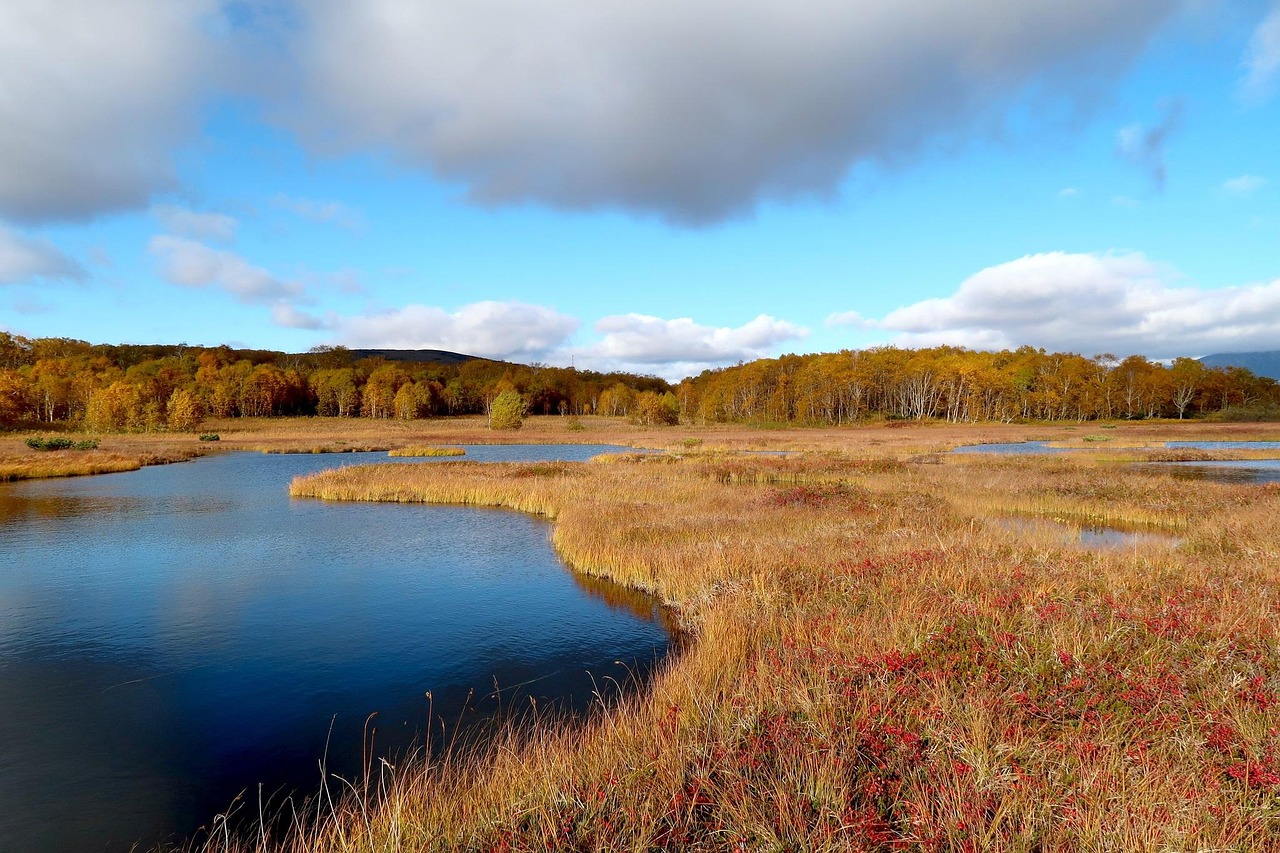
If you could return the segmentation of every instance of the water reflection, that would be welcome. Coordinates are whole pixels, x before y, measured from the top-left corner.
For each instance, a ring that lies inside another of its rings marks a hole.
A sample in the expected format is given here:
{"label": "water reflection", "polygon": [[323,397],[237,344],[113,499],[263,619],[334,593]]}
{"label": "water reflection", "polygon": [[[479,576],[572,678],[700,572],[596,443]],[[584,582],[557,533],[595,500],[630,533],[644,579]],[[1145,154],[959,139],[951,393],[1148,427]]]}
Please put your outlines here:
{"label": "water reflection", "polygon": [[1069,545],[1091,550],[1110,550],[1152,546],[1167,548],[1177,547],[1182,541],[1174,537],[1148,531],[1136,531],[1095,525],[1078,527],[1051,520],[1011,517],[996,519],[997,526],[1024,536],[1043,536],[1065,545]]}
{"label": "water reflection", "polygon": [[953,449],[952,453],[959,454],[1000,454],[1023,455],[1057,454],[1069,452],[1068,448],[1051,447],[1046,441],[1028,441],[1013,443],[996,443],[960,446]]}
{"label": "water reflection", "polygon": [[1233,484],[1257,484],[1280,483],[1280,460],[1233,460],[1229,461],[1209,461],[1149,463],[1143,466],[1149,470],[1172,473],[1177,476],[1186,478]]}
{"label": "water reflection", "polygon": [[[640,595],[566,572],[550,550],[546,523],[521,513],[470,508],[290,501],[286,490],[292,477],[335,465],[334,457],[229,454],[190,463],[106,476],[0,485],[0,810],[0,850],[117,850],[188,835],[247,790],[256,813],[257,789],[317,791],[322,760],[330,771],[353,777],[362,765],[366,718],[375,711],[378,751],[396,753],[445,720],[481,718],[505,703],[560,700],[571,708],[590,705],[600,684],[644,672],[667,650],[666,618]],[[530,448],[536,460],[585,458],[605,448]],[[521,449],[478,448],[475,456],[519,457]],[[338,464],[386,460],[385,454],[354,454]]]}

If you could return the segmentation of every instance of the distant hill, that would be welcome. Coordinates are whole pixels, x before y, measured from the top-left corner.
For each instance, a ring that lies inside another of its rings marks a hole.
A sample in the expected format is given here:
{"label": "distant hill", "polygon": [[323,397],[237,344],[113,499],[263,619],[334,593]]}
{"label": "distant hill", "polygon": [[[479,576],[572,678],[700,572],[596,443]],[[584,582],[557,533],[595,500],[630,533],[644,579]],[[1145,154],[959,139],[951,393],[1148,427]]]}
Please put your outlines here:
{"label": "distant hill", "polygon": [[1280,351],[1267,351],[1265,352],[1237,353],[1221,353],[1204,356],[1199,360],[1204,364],[1211,367],[1244,367],[1256,375],[1280,380]]}
{"label": "distant hill", "polygon": [[427,349],[415,350],[391,349],[350,349],[350,353],[353,360],[374,357],[380,357],[389,361],[423,363],[435,363],[449,365],[456,365],[480,359],[480,357],[448,351]]}

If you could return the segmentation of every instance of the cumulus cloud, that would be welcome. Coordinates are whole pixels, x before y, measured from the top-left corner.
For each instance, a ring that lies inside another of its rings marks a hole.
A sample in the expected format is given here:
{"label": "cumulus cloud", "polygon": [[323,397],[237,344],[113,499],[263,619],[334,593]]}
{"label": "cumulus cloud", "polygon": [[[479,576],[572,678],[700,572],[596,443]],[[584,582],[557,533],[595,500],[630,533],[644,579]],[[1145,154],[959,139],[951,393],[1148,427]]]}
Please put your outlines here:
{"label": "cumulus cloud", "polygon": [[1280,2],[1276,2],[1271,12],[1255,29],[1243,62],[1245,74],[1240,84],[1240,91],[1245,100],[1256,102],[1266,100],[1274,93],[1276,82],[1280,75]]}
{"label": "cumulus cloud", "polygon": [[1203,355],[1211,352],[1273,349],[1280,334],[1280,281],[1210,290],[1182,285],[1175,272],[1139,254],[1072,254],[1056,252],[1029,256],[982,270],[962,283],[952,296],[925,300],[899,309],[874,323],[876,328],[896,333],[894,342],[906,346],[958,345],[983,349],[1014,348],[1025,345],[1089,355],[1100,352],[1139,353],[1154,358]]}
{"label": "cumulus cloud", "polygon": [[451,312],[441,308],[414,304],[378,314],[350,317],[332,317],[327,325],[334,330],[338,342],[356,348],[439,349],[498,359],[541,360],[563,345],[581,323],[576,319],[547,307],[514,302],[483,301],[463,306]]}
{"label": "cumulus cloud", "polygon": [[1164,104],[1162,117],[1153,127],[1147,128],[1138,122],[1123,128],[1117,133],[1116,148],[1117,155],[1140,169],[1148,175],[1157,191],[1163,191],[1167,181],[1166,145],[1170,137],[1180,125],[1183,109],[1183,101],[1175,99]]}
{"label": "cumulus cloud", "polygon": [[1256,175],[1250,175],[1246,174],[1225,181],[1223,185],[1223,189],[1229,192],[1240,195],[1250,195],[1265,185],[1268,181],[1264,178]]}
{"label": "cumulus cloud", "polygon": [[198,212],[172,205],[156,205],[151,209],[152,214],[169,233],[206,240],[228,243],[234,241],[239,223],[235,218],[225,214],[213,212]]}
{"label": "cumulus cloud", "polygon": [[115,0],[109,3],[98,0],[6,0],[0,7],[0,161],[0,215],[24,222],[85,218],[112,210],[145,207],[152,193],[175,183],[171,152],[193,128],[201,78],[208,72],[216,47],[204,24],[218,9],[218,0]]}
{"label": "cumulus cloud", "polygon": [[330,224],[348,230],[359,230],[365,227],[365,221],[360,212],[340,202],[291,197],[280,193],[273,199],[276,205],[304,219],[321,224]]}
{"label": "cumulus cloud", "polygon": [[149,245],[150,253],[158,260],[162,277],[171,284],[193,288],[213,287],[228,292],[241,302],[248,304],[272,304],[282,300],[294,300],[304,296],[304,289],[299,283],[282,280],[261,267],[254,265],[233,252],[216,250],[196,241],[171,235],[160,235],[152,238]]}
{"label": "cumulus cloud", "polygon": [[41,280],[84,280],[88,274],[81,265],[48,241],[26,237],[0,225],[0,284],[21,284]]}
{"label": "cumulus cloud", "polygon": [[691,318],[665,319],[633,313],[602,318],[595,325],[595,330],[603,334],[603,339],[589,350],[590,354],[631,364],[658,364],[674,362],[728,362],[762,357],[776,344],[805,337],[807,330],[793,324],[762,314],[740,327],[711,327],[696,323]]}
{"label": "cumulus cloud", "polygon": [[538,202],[568,209],[624,208],[687,223],[707,223],[748,211],[760,200],[831,195],[854,164],[897,164],[940,135],[965,134],[1029,91],[1071,101],[1089,97],[1126,68],[1156,29],[1179,9],[1179,0],[976,0],[961,5],[947,0],[812,0],[796,5],[764,0],[632,0],[588,4],[575,0],[477,0],[469,3],[313,0],[302,5],[301,24],[292,40],[306,105],[291,117],[306,139],[334,150],[384,149],[405,163],[459,182],[480,203]]}

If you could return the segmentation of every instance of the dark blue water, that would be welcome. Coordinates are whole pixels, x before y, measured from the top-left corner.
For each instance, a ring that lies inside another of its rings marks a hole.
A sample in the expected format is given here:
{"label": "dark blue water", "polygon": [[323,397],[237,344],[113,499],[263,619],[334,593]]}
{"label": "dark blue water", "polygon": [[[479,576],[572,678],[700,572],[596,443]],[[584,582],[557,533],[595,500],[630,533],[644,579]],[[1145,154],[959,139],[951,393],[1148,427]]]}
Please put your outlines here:
{"label": "dark blue water", "polygon": [[[379,755],[407,748],[427,730],[491,713],[498,701],[527,706],[530,697],[583,708],[596,685],[627,677],[629,663],[643,669],[665,653],[669,636],[652,602],[613,585],[577,579],[553,556],[546,523],[521,513],[467,508],[290,500],[286,492],[292,477],[333,466],[386,460],[385,454],[302,456],[231,454],[131,473],[0,486],[0,851],[111,851],[189,836],[245,792],[244,814],[256,814],[258,797],[319,790],[322,760],[328,773],[359,776],[367,720]],[[584,459],[605,447],[468,447],[471,459]]]}

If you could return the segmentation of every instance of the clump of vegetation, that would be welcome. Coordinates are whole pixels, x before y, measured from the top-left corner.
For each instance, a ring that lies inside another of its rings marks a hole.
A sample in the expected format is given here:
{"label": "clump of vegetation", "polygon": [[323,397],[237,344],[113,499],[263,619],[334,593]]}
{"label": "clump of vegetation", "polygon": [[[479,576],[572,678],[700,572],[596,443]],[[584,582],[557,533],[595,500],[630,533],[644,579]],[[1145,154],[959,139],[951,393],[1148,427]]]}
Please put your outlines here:
{"label": "clump of vegetation", "polygon": [[392,457],[457,457],[466,455],[465,449],[460,447],[416,446],[411,446],[389,450],[388,455]]}
{"label": "clump of vegetation", "polygon": [[205,433],[199,435],[199,440],[203,442],[215,442],[220,441],[220,435],[216,433]]}
{"label": "clump of vegetation", "polygon": [[566,422],[566,430],[572,432],[578,432],[585,431],[586,428],[581,419],[576,416],[570,416]]}
{"label": "clump of vegetation", "polygon": [[98,448],[100,442],[95,439],[88,439],[77,441],[64,437],[28,437],[25,442],[28,447],[41,451],[71,450],[82,451],[94,450]]}
{"label": "clump of vegetation", "polygon": [[523,424],[523,419],[526,409],[526,403],[523,397],[517,392],[513,390],[506,390],[499,393],[491,402],[489,408],[489,428],[495,430],[519,430]]}

